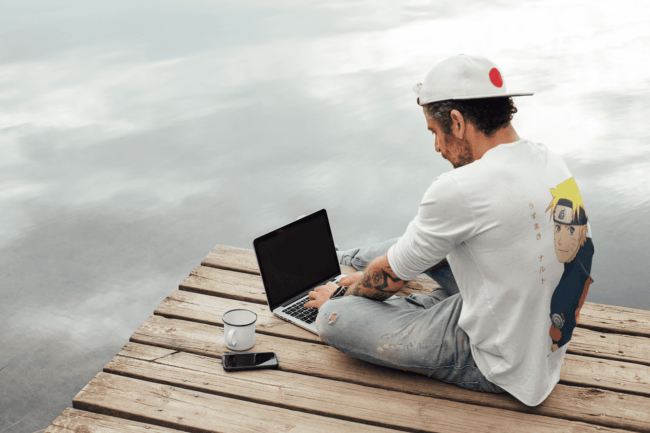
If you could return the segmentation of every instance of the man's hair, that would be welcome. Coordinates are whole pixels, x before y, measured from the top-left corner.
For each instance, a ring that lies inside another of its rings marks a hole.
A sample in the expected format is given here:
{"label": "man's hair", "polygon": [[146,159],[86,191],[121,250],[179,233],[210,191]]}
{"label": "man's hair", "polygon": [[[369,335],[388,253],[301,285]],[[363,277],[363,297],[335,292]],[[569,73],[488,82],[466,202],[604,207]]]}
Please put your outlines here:
{"label": "man's hair", "polygon": [[501,128],[507,125],[512,119],[517,110],[511,97],[492,97],[487,98],[460,100],[447,100],[429,103],[423,106],[426,118],[430,120],[435,120],[440,124],[443,131],[447,135],[451,134],[452,119],[450,114],[453,109],[458,110],[463,116],[465,120],[470,122],[475,126],[477,130],[489,137]]}

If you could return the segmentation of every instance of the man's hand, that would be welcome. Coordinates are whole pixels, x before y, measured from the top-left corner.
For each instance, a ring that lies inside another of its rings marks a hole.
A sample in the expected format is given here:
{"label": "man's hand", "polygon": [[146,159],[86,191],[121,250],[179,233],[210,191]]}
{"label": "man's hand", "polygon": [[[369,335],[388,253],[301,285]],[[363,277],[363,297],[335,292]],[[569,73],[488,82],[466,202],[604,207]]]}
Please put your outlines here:
{"label": "man's hand", "polygon": [[338,286],[332,282],[328,282],[327,285],[317,287],[312,291],[308,294],[310,301],[304,304],[304,307],[307,308],[314,307],[320,309],[321,306],[335,293],[338,288]]}

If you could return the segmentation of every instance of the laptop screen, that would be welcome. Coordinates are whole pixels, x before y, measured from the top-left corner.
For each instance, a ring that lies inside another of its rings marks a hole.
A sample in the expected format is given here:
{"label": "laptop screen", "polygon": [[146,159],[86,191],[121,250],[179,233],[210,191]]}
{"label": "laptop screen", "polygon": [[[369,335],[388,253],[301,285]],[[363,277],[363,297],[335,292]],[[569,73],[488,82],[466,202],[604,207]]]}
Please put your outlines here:
{"label": "laptop screen", "polygon": [[261,274],[271,310],[302,292],[336,276],[341,273],[335,249],[334,242],[326,211],[322,209],[254,240],[254,246]]}

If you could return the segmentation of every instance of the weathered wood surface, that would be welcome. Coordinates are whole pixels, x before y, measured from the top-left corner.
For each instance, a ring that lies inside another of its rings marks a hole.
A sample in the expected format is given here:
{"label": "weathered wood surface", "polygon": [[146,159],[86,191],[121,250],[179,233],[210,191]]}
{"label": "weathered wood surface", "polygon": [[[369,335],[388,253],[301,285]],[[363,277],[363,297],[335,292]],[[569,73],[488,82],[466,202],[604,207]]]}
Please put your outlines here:
{"label": "weathered wood surface", "polygon": [[[561,380],[566,375],[573,382],[584,381],[586,386],[597,386],[599,390],[558,384],[545,402],[534,408],[526,406],[508,394],[485,394],[467,390],[414,373],[387,368],[352,358],[329,346],[258,334],[252,351],[259,352],[273,351],[279,356],[281,371],[297,373],[395,391],[428,396],[478,405],[596,423],[611,422],[618,426],[640,425],[648,422],[647,410],[641,408],[650,407],[650,389],[642,377],[646,377],[649,367],[628,363],[627,367],[612,371],[597,371],[602,377],[594,375],[595,366],[585,361],[584,357],[566,355],[561,374]],[[220,357],[229,350],[223,343],[223,328],[203,324],[151,316],[131,338],[131,342],[150,345],[211,357]],[[128,356],[128,351],[135,349],[132,345],[121,352],[120,356]],[[632,371],[633,368],[644,369],[641,373]],[[633,392],[640,395],[629,395]]]}
{"label": "weathered wood surface", "polygon": [[577,327],[574,330],[572,338],[567,349],[568,353],[595,356],[608,359],[650,365],[650,338],[610,333],[605,333]]}
{"label": "weathered wood surface", "polygon": [[257,320],[255,324],[256,334],[263,334],[276,335],[311,342],[322,343],[318,336],[297,326],[284,321],[273,314],[266,305],[238,300],[208,296],[190,292],[180,291],[174,291],[155,309],[154,314],[170,318],[181,319],[213,325],[223,326],[222,316],[226,311],[237,308],[245,308],[257,314]]}
{"label": "weathered wood surface", "polygon": [[241,432],[298,431],[331,433],[332,431],[352,433],[361,432],[390,432],[391,430],[267,405],[171,386],[101,372],[97,374],[94,379],[81,390],[73,400],[74,408],[158,425],[188,432],[212,432],[235,433]]}
{"label": "weathered wood surface", "polygon": [[650,311],[585,302],[581,310],[579,326],[605,332],[614,332],[638,336],[650,337]]}
{"label": "weathered wood surface", "polygon": [[508,410],[477,406],[424,396],[393,391],[277,370],[268,370],[232,373],[225,372],[218,359],[201,357],[183,352],[173,353],[155,362],[135,358],[138,351],[142,352],[145,359],[151,358],[146,346],[138,346],[128,351],[127,356],[118,355],[104,368],[106,372],[248,401],[390,428],[428,432],[445,431],[461,432],[526,431],[583,431],[586,427],[594,431],[594,425],[537,415],[516,413]]}
{"label": "weathered wood surface", "polygon": [[[599,331],[613,332],[617,333],[650,337],[650,311],[585,302],[581,310],[579,327],[588,328]],[[202,266],[229,270],[259,275],[259,269],[253,250],[239,248],[221,245],[217,245],[202,262]],[[422,286],[421,291],[428,294],[434,287],[439,288],[438,284],[427,279],[419,278],[413,281]],[[343,267],[347,273],[354,272],[354,268],[348,267]]]}
{"label": "weathered wood surface", "polygon": [[260,274],[258,263],[253,250],[227,246],[225,245],[217,245],[200,264],[204,266],[212,267],[257,275]]}
{"label": "weathered wood surface", "polygon": [[[626,362],[614,361],[597,358],[566,354],[562,367],[560,378],[561,382],[584,386],[590,386],[598,388],[612,389],[624,394],[633,393],[645,396],[650,396],[650,368],[644,365],[635,364]],[[650,399],[646,403],[650,414]]]}
{"label": "weathered wood surface", "polygon": [[[179,290],[171,293],[157,308],[154,313],[162,316],[199,322],[213,325],[224,326],[221,317],[226,311],[236,308],[245,308],[255,312],[258,316],[255,329],[260,333],[298,339],[318,343],[322,342],[317,335],[286,322],[275,316],[265,304],[220,298]],[[568,348],[568,353],[650,365],[650,338],[608,333],[602,333],[586,329],[576,328]]]}
{"label": "weathered wood surface", "polygon": [[67,408],[63,412],[43,433],[112,433],[116,432],[135,433],[176,433],[176,430],[160,427],[150,423],[142,423],[123,418],[119,418],[93,413],[71,408]]}

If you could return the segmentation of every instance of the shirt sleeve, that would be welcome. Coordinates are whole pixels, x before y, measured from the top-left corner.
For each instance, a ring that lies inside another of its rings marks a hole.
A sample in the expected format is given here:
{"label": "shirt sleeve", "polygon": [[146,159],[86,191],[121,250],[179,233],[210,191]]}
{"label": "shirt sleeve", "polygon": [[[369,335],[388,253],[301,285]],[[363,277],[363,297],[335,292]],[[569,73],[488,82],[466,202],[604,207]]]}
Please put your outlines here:
{"label": "shirt sleeve", "polygon": [[439,262],[459,244],[472,237],[475,232],[476,222],[473,214],[462,191],[454,179],[444,174],[435,179],[425,194],[419,207],[418,214],[409,224],[403,236],[388,250],[388,258],[391,268],[397,277],[405,281],[409,281]]}

